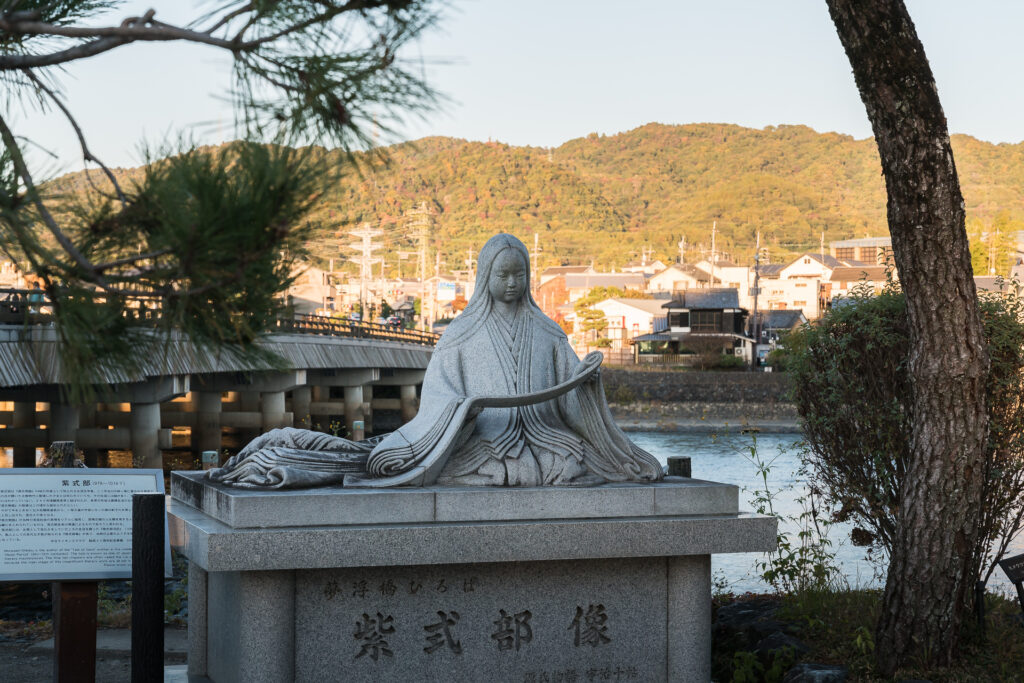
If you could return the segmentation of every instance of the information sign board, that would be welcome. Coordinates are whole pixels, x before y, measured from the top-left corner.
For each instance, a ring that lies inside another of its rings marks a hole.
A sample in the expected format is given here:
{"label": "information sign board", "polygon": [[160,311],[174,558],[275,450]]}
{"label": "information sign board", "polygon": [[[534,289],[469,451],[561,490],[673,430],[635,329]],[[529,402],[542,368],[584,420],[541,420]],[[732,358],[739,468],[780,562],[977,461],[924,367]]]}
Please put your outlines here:
{"label": "information sign board", "polygon": [[[0,468],[0,581],[82,580],[131,578],[132,550],[132,494],[138,492],[164,492],[163,472],[156,469],[74,468]],[[165,575],[171,576],[169,541],[165,519]]]}

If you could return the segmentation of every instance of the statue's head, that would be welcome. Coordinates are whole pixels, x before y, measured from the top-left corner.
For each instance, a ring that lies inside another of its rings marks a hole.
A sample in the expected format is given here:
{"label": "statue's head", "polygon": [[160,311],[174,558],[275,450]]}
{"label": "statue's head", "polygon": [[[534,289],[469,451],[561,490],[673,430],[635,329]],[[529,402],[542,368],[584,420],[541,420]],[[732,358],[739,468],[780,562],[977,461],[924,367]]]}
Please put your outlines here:
{"label": "statue's head", "polygon": [[510,248],[502,251],[497,255],[491,266],[488,282],[488,291],[492,298],[500,302],[510,304],[520,300],[528,289],[528,265],[524,258],[516,251]]}
{"label": "statue's head", "polygon": [[530,271],[529,266],[529,254],[524,244],[514,236],[506,233],[499,233],[488,240],[481,250],[478,260],[478,269],[476,281],[475,298],[485,293],[495,300],[507,303],[511,303],[524,297],[529,288]]}
{"label": "statue's head", "polygon": [[439,343],[438,348],[458,344],[475,332],[493,311],[495,302],[508,303],[523,302],[518,309],[536,320],[534,324],[564,337],[564,332],[538,308],[530,293],[530,262],[528,249],[518,238],[506,233],[499,233],[488,240],[479,253],[474,293],[466,308],[449,326]]}

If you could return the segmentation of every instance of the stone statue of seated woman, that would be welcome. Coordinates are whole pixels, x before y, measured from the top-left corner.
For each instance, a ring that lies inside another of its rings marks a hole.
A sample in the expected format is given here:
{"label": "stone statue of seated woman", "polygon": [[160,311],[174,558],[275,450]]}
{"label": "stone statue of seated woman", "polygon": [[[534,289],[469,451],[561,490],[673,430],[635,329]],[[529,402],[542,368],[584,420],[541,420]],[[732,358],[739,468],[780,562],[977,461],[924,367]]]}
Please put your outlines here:
{"label": "stone statue of seated woman", "polygon": [[210,479],[234,486],[254,488],[295,488],[331,484],[370,487],[444,485],[541,486],[588,486],[608,482],[659,480],[662,469],[652,456],[633,444],[616,425],[607,406],[599,373],[601,353],[592,353],[581,361],[571,348],[562,329],[541,312],[529,292],[529,258],[525,245],[516,237],[502,233],[490,238],[479,254],[475,293],[463,313],[454,319],[438,343],[425,374],[417,417],[390,434],[358,442],[300,429],[276,429],[255,439],[221,468],[209,471]]}

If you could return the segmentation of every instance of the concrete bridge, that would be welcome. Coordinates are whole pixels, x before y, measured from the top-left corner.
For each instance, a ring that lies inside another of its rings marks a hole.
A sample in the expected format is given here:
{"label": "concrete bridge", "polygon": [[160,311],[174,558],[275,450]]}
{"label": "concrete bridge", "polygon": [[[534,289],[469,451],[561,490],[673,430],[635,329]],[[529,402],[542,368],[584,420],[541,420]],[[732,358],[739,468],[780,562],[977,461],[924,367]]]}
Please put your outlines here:
{"label": "concrete bridge", "polygon": [[73,401],[64,390],[68,375],[61,366],[56,330],[48,325],[0,325],[0,449],[13,448],[14,467],[34,467],[36,450],[54,441],[71,440],[84,451],[87,465],[102,464],[104,451],[131,450],[135,467],[162,467],[162,449],[171,448],[171,432],[188,433],[189,446],[195,453],[208,450],[222,451],[226,427],[243,442],[266,430],[283,426],[311,426],[356,438],[373,433],[375,416],[387,421],[390,429],[414,417],[418,408],[418,390],[438,335],[373,325],[305,316],[279,322],[278,331],[262,340],[258,346],[276,355],[281,362],[244,360],[229,352],[204,350],[183,339],[169,339],[139,353],[131,370],[112,368],[97,370],[89,381],[96,390],[96,399]]}

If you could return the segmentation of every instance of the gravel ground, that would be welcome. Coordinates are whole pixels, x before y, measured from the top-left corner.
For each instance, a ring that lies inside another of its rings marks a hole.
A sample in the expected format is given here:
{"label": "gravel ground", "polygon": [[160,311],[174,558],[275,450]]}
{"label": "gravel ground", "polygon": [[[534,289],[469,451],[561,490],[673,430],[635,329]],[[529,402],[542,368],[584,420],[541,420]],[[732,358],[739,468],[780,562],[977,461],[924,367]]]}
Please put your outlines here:
{"label": "gravel ground", "polygon": [[[0,643],[0,678],[6,683],[47,683],[53,680],[53,660],[51,655],[27,651],[28,645],[23,643]],[[106,683],[129,683],[131,679],[130,657],[105,657],[97,655],[96,681]]]}
{"label": "gravel ground", "polygon": [[[53,661],[52,640],[49,645],[40,637],[41,647],[33,647],[32,639],[23,637],[16,640],[0,641],[0,683],[23,683],[48,682],[53,680]],[[95,680],[100,683],[128,683],[131,679],[131,661],[126,638],[130,638],[128,630],[101,630],[98,635],[101,644],[107,643],[97,651],[96,676]],[[165,645],[169,650],[165,655],[164,666],[184,664],[187,660],[184,644],[184,629],[169,629],[165,634]],[[111,644],[111,637],[119,638],[121,644]],[[172,641],[169,646],[168,639]]]}

